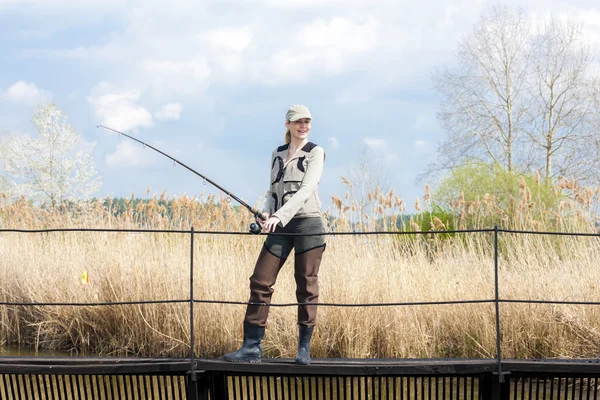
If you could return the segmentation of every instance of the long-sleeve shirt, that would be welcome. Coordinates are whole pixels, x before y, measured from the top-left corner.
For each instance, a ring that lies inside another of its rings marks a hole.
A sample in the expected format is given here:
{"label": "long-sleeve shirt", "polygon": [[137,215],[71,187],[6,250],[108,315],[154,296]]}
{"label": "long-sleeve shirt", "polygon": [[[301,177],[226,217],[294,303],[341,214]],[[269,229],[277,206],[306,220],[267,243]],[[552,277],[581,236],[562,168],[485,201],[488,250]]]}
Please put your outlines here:
{"label": "long-sleeve shirt", "polygon": [[284,161],[287,156],[289,145],[280,146],[272,153],[271,164],[270,185],[264,211],[280,219],[282,227],[295,217],[315,217],[321,215],[321,204],[318,194],[318,185],[321,178],[325,156],[323,148],[309,141],[300,149],[284,165]]}

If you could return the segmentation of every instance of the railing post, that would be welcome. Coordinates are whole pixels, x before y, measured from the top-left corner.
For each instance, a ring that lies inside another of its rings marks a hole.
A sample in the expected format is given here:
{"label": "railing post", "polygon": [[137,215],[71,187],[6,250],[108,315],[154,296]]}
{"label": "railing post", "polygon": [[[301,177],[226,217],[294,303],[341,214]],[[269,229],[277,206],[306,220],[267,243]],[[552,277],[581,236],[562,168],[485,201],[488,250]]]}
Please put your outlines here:
{"label": "railing post", "polygon": [[194,335],[194,228],[192,225],[190,233],[190,267],[189,290],[190,329],[190,366],[188,383],[187,388],[187,400],[198,400],[198,385],[195,364],[194,344],[195,340]]}
{"label": "railing post", "polygon": [[501,382],[497,380],[493,373],[488,372],[480,375],[479,386],[479,391],[480,395],[479,399],[484,400],[510,400],[510,383],[508,380],[504,380]]}
{"label": "railing post", "polygon": [[496,337],[497,359],[497,364],[498,382],[503,384],[504,380],[504,376],[502,372],[501,336],[500,324],[499,295],[499,266],[498,243],[498,234],[499,232],[497,224],[494,227],[494,262],[495,284],[495,307]]}

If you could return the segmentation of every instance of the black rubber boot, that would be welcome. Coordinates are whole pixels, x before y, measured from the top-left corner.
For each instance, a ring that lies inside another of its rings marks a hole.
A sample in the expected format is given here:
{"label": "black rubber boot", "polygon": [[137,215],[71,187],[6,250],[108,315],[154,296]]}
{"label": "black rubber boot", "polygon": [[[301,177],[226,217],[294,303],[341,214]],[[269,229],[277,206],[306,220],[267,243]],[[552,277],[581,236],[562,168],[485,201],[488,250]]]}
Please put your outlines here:
{"label": "black rubber boot", "polygon": [[309,365],[311,361],[310,354],[310,342],[313,334],[314,326],[299,325],[299,333],[298,352],[295,360],[296,364],[303,365]]}
{"label": "black rubber boot", "polygon": [[262,357],[262,349],[261,342],[264,336],[265,331],[265,327],[254,325],[244,322],[244,340],[241,348],[232,353],[225,354],[223,358],[229,362],[260,362]]}

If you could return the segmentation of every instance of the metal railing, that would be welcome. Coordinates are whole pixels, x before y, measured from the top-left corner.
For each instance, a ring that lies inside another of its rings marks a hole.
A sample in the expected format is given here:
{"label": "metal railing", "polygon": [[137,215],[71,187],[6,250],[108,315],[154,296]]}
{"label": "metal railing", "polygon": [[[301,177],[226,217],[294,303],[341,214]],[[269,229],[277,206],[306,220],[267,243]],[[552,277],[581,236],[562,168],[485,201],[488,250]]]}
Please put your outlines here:
{"label": "metal railing", "polygon": [[[388,307],[438,305],[471,304],[489,303],[494,305],[495,320],[496,346],[497,357],[495,358],[497,379],[499,384],[504,383],[503,360],[501,348],[501,326],[500,303],[538,304],[585,305],[600,305],[600,302],[586,301],[511,299],[500,298],[499,271],[499,234],[545,235],[568,236],[595,237],[600,238],[600,234],[588,233],[542,232],[502,229],[496,226],[490,229],[402,232],[333,232],[310,234],[275,233],[271,235],[292,236],[317,236],[414,235],[462,234],[475,233],[483,234],[492,233],[493,239],[494,297],[485,299],[440,301],[391,302],[381,303],[319,303],[319,307]],[[76,302],[16,302],[0,301],[0,306],[87,306],[139,305],[148,304],[189,303],[189,327],[190,331],[189,356],[189,370],[187,374],[188,396],[191,390],[198,394],[197,363],[197,358],[194,352],[195,335],[194,330],[194,305],[199,303],[208,304],[239,305],[256,305],[267,306],[267,304],[238,301],[207,299],[195,299],[194,294],[194,236],[199,235],[253,235],[245,232],[207,231],[196,231],[193,227],[189,230],[126,229],[75,228],[41,229],[30,230],[16,229],[0,229],[0,234],[17,233],[89,232],[150,233],[165,233],[190,235],[189,282],[189,298],[181,299],[97,302],[80,303]],[[308,303],[270,303],[269,307],[294,307]],[[239,379],[236,374],[227,376],[223,380]],[[531,391],[532,383],[527,383],[527,390]],[[539,387],[539,379],[534,383]],[[594,388],[594,400],[597,395]],[[536,389],[535,394],[540,390]],[[332,387],[332,383],[327,387]],[[556,390],[561,391],[560,387]]]}

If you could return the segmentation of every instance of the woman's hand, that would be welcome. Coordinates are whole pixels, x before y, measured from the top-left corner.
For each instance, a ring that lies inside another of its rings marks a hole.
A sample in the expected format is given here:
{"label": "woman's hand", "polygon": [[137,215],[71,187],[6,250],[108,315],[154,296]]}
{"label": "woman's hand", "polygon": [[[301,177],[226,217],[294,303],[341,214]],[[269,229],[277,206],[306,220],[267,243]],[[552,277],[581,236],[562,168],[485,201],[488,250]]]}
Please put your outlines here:
{"label": "woman's hand", "polygon": [[262,221],[261,224],[262,228],[264,229],[268,232],[274,232],[278,223],[281,222],[279,218],[274,216],[269,218],[267,213],[266,213],[262,214],[264,215],[266,214],[267,218],[267,220],[263,223]]}
{"label": "woman's hand", "polygon": [[263,212],[263,213],[259,215],[259,219],[263,222],[267,220],[268,220],[269,216],[270,218],[270,213],[268,212]]}

